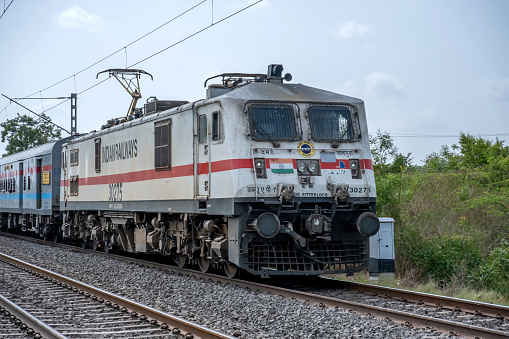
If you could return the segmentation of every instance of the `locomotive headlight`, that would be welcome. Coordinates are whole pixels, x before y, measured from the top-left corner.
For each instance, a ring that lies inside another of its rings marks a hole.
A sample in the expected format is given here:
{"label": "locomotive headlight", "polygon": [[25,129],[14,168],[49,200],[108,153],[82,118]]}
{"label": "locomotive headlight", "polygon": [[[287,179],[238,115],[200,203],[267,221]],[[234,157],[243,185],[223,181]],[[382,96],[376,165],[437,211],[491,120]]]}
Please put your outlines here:
{"label": "locomotive headlight", "polygon": [[267,178],[266,166],[265,159],[263,158],[256,158],[258,159],[254,159],[254,165],[257,179],[258,178]]}
{"label": "locomotive headlight", "polygon": [[302,173],[306,172],[307,168],[307,166],[305,162],[301,161],[297,161],[297,168],[300,173]]}
{"label": "locomotive headlight", "polygon": [[357,159],[350,159],[350,166],[351,174],[353,179],[361,179],[360,161]]}
{"label": "locomotive headlight", "polygon": [[265,164],[264,159],[256,159],[255,162],[255,168],[264,168],[265,166]]}
{"label": "locomotive headlight", "polygon": [[308,163],[308,169],[311,173],[316,174],[318,170],[318,166],[317,162],[313,161]]}

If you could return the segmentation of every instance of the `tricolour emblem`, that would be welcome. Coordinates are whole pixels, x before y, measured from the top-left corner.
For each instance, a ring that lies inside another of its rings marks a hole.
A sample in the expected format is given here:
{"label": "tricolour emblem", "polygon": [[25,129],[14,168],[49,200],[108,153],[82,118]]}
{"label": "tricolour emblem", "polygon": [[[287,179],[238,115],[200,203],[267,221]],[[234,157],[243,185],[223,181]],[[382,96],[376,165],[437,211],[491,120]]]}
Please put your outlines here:
{"label": "tricolour emblem", "polygon": [[286,173],[293,173],[294,171],[293,164],[293,160],[291,159],[284,159],[278,158],[280,159],[269,159],[270,168],[273,173],[285,174]]}

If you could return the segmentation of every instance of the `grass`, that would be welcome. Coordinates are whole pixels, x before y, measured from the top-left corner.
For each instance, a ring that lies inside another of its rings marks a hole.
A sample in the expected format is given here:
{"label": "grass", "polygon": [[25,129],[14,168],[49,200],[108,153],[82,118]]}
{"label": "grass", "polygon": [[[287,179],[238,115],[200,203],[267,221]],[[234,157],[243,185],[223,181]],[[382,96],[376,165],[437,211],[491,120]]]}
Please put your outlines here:
{"label": "grass", "polygon": [[509,300],[498,293],[494,291],[486,290],[476,290],[469,288],[454,286],[444,288],[440,288],[437,283],[432,281],[425,283],[417,283],[396,279],[386,278],[382,278],[378,280],[370,280],[367,271],[363,271],[355,274],[353,277],[347,277],[343,274],[341,275],[330,275],[326,277],[347,281],[350,281],[381,286],[401,289],[432,294],[440,295],[487,303],[509,306]]}

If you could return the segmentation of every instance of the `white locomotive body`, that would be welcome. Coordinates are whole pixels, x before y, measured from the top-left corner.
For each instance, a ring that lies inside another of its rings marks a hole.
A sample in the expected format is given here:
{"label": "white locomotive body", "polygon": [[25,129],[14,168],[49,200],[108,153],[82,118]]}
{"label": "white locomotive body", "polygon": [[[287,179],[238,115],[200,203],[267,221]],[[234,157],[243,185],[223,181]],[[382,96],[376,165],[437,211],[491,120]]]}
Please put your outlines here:
{"label": "white locomotive body", "polygon": [[[80,240],[83,246],[91,245],[95,248],[120,249],[130,252],[156,253],[172,256],[179,266],[195,262],[204,272],[212,267],[222,267],[230,277],[240,269],[256,275],[309,275],[360,271],[367,266],[368,254],[367,238],[378,231],[378,219],[375,214],[376,192],[364,104],[361,100],[299,84],[283,83],[281,65],[270,65],[268,74],[223,74],[223,84],[208,87],[207,99],[185,104],[154,100],[147,105],[145,114],[135,119],[129,119],[68,141],[62,148],[61,200],[60,209],[64,212],[61,236]],[[161,111],[149,108],[158,106],[172,107]]]}

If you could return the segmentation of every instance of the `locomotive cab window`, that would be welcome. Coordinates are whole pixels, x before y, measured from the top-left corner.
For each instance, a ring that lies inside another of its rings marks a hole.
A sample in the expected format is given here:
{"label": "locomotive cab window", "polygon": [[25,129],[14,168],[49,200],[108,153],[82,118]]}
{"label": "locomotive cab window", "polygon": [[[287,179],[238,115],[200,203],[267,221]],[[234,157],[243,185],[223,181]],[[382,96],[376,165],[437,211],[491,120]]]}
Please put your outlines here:
{"label": "locomotive cab window", "polygon": [[155,123],[155,170],[162,170],[171,169],[171,148],[170,150],[171,142],[171,120]]}
{"label": "locomotive cab window", "polygon": [[251,134],[255,140],[265,141],[284,140],[295,140],[297,136],[296,126],[294,112],[291,106],[278,104],[254,104],[250,106],[249,110],[251,122]]}
{"label": "locomotive cab window", "polygon": [[329,141],[333,142],[350,141],[356,139],[352,117],[352,112],[347,106],[313,106],[309,108],[309,118],[312,138],[317,141]]}

